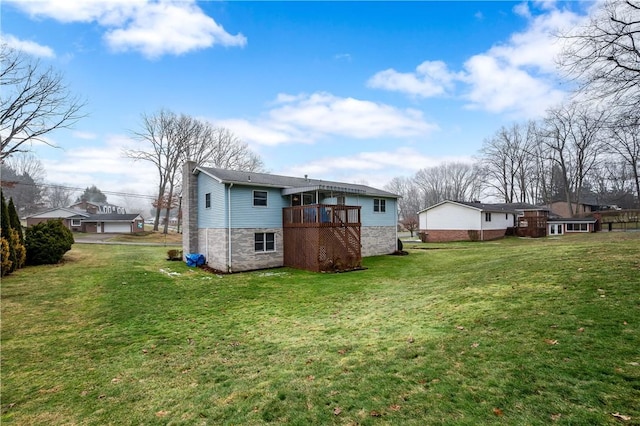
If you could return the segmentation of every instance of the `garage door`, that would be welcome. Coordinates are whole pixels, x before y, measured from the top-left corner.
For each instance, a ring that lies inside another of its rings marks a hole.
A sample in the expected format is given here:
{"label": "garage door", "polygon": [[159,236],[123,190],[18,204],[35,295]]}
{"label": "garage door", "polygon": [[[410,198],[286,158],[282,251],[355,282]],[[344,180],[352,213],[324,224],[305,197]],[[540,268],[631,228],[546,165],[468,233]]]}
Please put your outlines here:
{"label": "garage door", "polygon": [[104,222],[104,227],[103,232],[106,233],[130,233],[131,231],[131,225],[128,223],[110,223],[106,222],[105,224]]}

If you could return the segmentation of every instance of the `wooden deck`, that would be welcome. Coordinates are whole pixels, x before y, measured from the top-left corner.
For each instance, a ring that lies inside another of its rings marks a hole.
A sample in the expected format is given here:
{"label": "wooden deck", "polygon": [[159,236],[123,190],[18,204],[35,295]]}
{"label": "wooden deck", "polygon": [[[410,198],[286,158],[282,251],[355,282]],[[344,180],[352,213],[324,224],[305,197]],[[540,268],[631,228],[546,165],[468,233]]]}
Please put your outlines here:
{"label": "wooden deck", "polygon": [[361,223],[360,206],[314,204],[310,205],[283,208],[284,258],[285,266],[315,271],[341,271],[357,269],[361,267]]}

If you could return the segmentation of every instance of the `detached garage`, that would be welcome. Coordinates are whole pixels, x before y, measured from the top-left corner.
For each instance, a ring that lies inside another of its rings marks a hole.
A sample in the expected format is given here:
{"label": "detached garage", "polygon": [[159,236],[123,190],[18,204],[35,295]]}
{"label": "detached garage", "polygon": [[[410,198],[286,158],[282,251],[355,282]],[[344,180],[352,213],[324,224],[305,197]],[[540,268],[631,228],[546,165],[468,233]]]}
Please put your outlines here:
{"label": "detached garage", "polygon": [[139,214],[97,214],[81,221],[85,226],[86,232],[105,233],[132,233],[141,232],[144,230],[143,219]]}

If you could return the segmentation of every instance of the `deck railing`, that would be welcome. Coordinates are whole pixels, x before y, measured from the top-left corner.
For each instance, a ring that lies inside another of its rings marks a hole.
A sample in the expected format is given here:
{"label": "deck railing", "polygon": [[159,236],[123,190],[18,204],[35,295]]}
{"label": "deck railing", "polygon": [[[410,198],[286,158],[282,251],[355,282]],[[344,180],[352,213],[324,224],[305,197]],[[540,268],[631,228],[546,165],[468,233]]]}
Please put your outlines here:
{"label": "deck railing", "polygon": [[314,204],[310,205],[287,207],[283,209],[283,227],[342,227],[361,226],[361,221],[360,206]]}

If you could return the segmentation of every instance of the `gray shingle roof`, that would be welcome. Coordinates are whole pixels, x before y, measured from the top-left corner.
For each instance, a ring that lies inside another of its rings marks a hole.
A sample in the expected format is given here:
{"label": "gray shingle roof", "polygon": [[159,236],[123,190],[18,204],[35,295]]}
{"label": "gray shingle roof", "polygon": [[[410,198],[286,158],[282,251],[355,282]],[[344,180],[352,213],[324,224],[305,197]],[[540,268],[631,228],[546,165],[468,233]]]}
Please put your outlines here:
{"label": "gray shingle roof", "polygon": [[110,214],[94,214],[87,218],[83,219],[84,222],[88,222],[107,221],[111,222],[115,221],[126,222],[131,222],[141,215],[138,214],[120,214],[112,213]]}
{"label": "gray shingle roof", "polygon": [[196,167],[196,169],[209,175],[222,183],[231,183],[241,185],[260,186],[287,189],[298,188],[312,190],[331,190],[338,193],[342,188],[347,192],[375,196],[398,198],[398,195],[371,187],[364,185],[347,183],[300,177],[292,177],[265,173],[247,172],[205,167]]}

